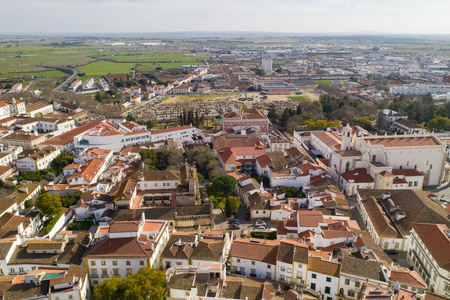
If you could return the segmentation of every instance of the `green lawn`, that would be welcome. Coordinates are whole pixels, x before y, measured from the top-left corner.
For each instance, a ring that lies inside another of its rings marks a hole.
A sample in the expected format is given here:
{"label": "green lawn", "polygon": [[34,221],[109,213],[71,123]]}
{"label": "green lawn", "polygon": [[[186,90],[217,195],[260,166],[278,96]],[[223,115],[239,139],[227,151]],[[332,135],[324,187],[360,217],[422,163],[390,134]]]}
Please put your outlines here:
{"label": "green lawn", "polygon": [[332,84],[332,80],[315,80],[313,81],[318,84],[322,84],[331,85]]}
{"label": "green lawn", "polygon": [[130,73],[132,68],[136,65],[132,63],[116,63],[108,61],[96,61],[98,62],[91,63],[84,66],[80,66],[78,69],[83,73],[86,73],[86,76],[102,75],[110,73],[114,74],[119,73]]}
{"label": "green lawn", "polygon": [[289,96],[288,98],[295,102],[307,103],[310,102],[306,97],[302,96]]}
{"label": "green lawn", "polygon": [[73,221],[67,225],[67,229],[69,230],[73,230],[88,231],[92,225],[93,224],[92,221]]}

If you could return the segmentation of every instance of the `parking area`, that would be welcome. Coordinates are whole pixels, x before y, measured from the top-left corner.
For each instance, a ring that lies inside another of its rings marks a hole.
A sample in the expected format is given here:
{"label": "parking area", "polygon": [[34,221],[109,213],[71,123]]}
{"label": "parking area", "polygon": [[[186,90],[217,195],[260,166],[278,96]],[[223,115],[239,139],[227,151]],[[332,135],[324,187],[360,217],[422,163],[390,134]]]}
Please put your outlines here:
{"label": "parking area", "polygon": [[[244,207],[239,207],[237,214],[239,223],[241,228],[233,230],[234,235],[237,237],[241,236],[242,231],[246,228],[249,232],[255,229],[255,225],[256,219],[251,220],[247,222],[246,217],[247,209]],[[215,221],[215,225],[214,230],[231,230],[230,225],[223,215],[221,209],[214,209]],[[271,221],[268,219],[262,219],[266,224],[266,228],[276,228],[276,223]]]}

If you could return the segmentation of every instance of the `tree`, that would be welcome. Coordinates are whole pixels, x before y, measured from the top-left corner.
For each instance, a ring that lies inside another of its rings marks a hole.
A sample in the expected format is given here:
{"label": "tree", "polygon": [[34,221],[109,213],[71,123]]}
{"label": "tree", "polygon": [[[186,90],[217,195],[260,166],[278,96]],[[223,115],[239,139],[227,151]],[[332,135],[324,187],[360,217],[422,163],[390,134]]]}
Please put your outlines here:
{"label": "tree", "polygon": [[214,195],[217,196],[224,197],[228,197],[235,189],[237,182],[237,181],[234,177],[227,175],[219,175],[213,180],[212,185],[212,190]]}
{"label": "tree", "polygon": [[124,280],[119,277],[112,277],[111,279],[107,280],[106,280],[101,284],[96,285],[94,288],[94,295],[95,299],[104,300],[111,300],[120,299],[121,296],[122,298],[124,294],[125,284],[125,280]]}
{"label": "tree", "polygon": [[227,198],[225,204],[225,216],[228,217],[232,217],[232,210],[230,200],[231,199]]}
{"label": "tree", "polygon": [[58,175],[63,172],[62,171],[64,167],[72,163],[74,159],[74,156],[66,152],[61,152],[61,154],[53,160],[51,164],[54,171],[56,175]]}
{"label": "tree", "polygon": [[238,209],[241,204],[240,197],[236,196],[231,196],[227,198],[227,200],[230,206],[231,212],[232,215],[236,215]]}
{"label": "tree", "polygon": [[62,208],[61,210],[62,205],[60,197],[57,193],[52,195],[47,192],[44,192],[44,193],[40,195],[36,198],[35,205],[44,216],[50,217],[54,216],[62,212]]}
{"label": "tree", "polygon": [[166,298],[165,279],[165,272],[154,270],[147,266],[147,267],[140,269],[136,274],[131,274],[125,279],[121,279],[118,277],[114,277],[94,287],[94,298],[101,300],[108,300],[125,298],[131,300],[144,300],[148,299],[157,300],[162,300]]}
{"label": "tree", "polygon": [[280,189],[278,189],[284,193],[285,193],[285,197],[288,198],[300,198],[304,197],[304,195],[302,191],[299,188],[295,187],[280,187]]}

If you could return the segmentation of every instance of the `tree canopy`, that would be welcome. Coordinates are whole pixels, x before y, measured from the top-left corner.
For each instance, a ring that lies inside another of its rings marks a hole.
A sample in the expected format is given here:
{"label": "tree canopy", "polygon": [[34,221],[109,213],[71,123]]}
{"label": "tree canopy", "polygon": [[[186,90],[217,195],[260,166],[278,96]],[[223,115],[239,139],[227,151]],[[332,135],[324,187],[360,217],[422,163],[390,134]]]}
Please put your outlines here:
{"label": "tree canopy", "polygon": [[212,183],[211,190],[214,196],[219,197],[228,197],[235,189],[237,182],[237,181],[234,177],[227,175],[219,175],[214,179]]}
{"label": "tree canopy", "polygon": [[52,196],[49,192],[44,192],[36,198],[35,203],[35,205],[44,216],[50,217],[54,216],[62,212],[62,205],[60,196],[57,194],[53,194]]}
{"label": "tree canopy", "polygon": [[118,277],[113,277],[94,287],[94,299],[105,300],[125,299],[132,300],[143,300],[147,299],[158,300],[162,300],[166,298],[165,279],[165,272],[155,270],[148,267],[140,269],[136,274],[130,274],[125,280]]}

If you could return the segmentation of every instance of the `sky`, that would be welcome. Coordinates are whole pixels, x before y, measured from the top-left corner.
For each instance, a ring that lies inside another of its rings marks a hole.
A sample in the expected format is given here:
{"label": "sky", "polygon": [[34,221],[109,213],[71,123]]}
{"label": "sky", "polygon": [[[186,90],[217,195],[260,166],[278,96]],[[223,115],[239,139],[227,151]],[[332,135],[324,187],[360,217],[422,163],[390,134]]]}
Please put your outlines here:
{"label": "sky", "polygon": [[252,31],[306,33],[386,33],[409,34],[450,34],[450,23],[448,19],[450,0],[223,0],[49,0],[0,0],[0,4],[3,9],[0,20],[0,34],[86,34],[109,33],[141,33],[195,31]]}

